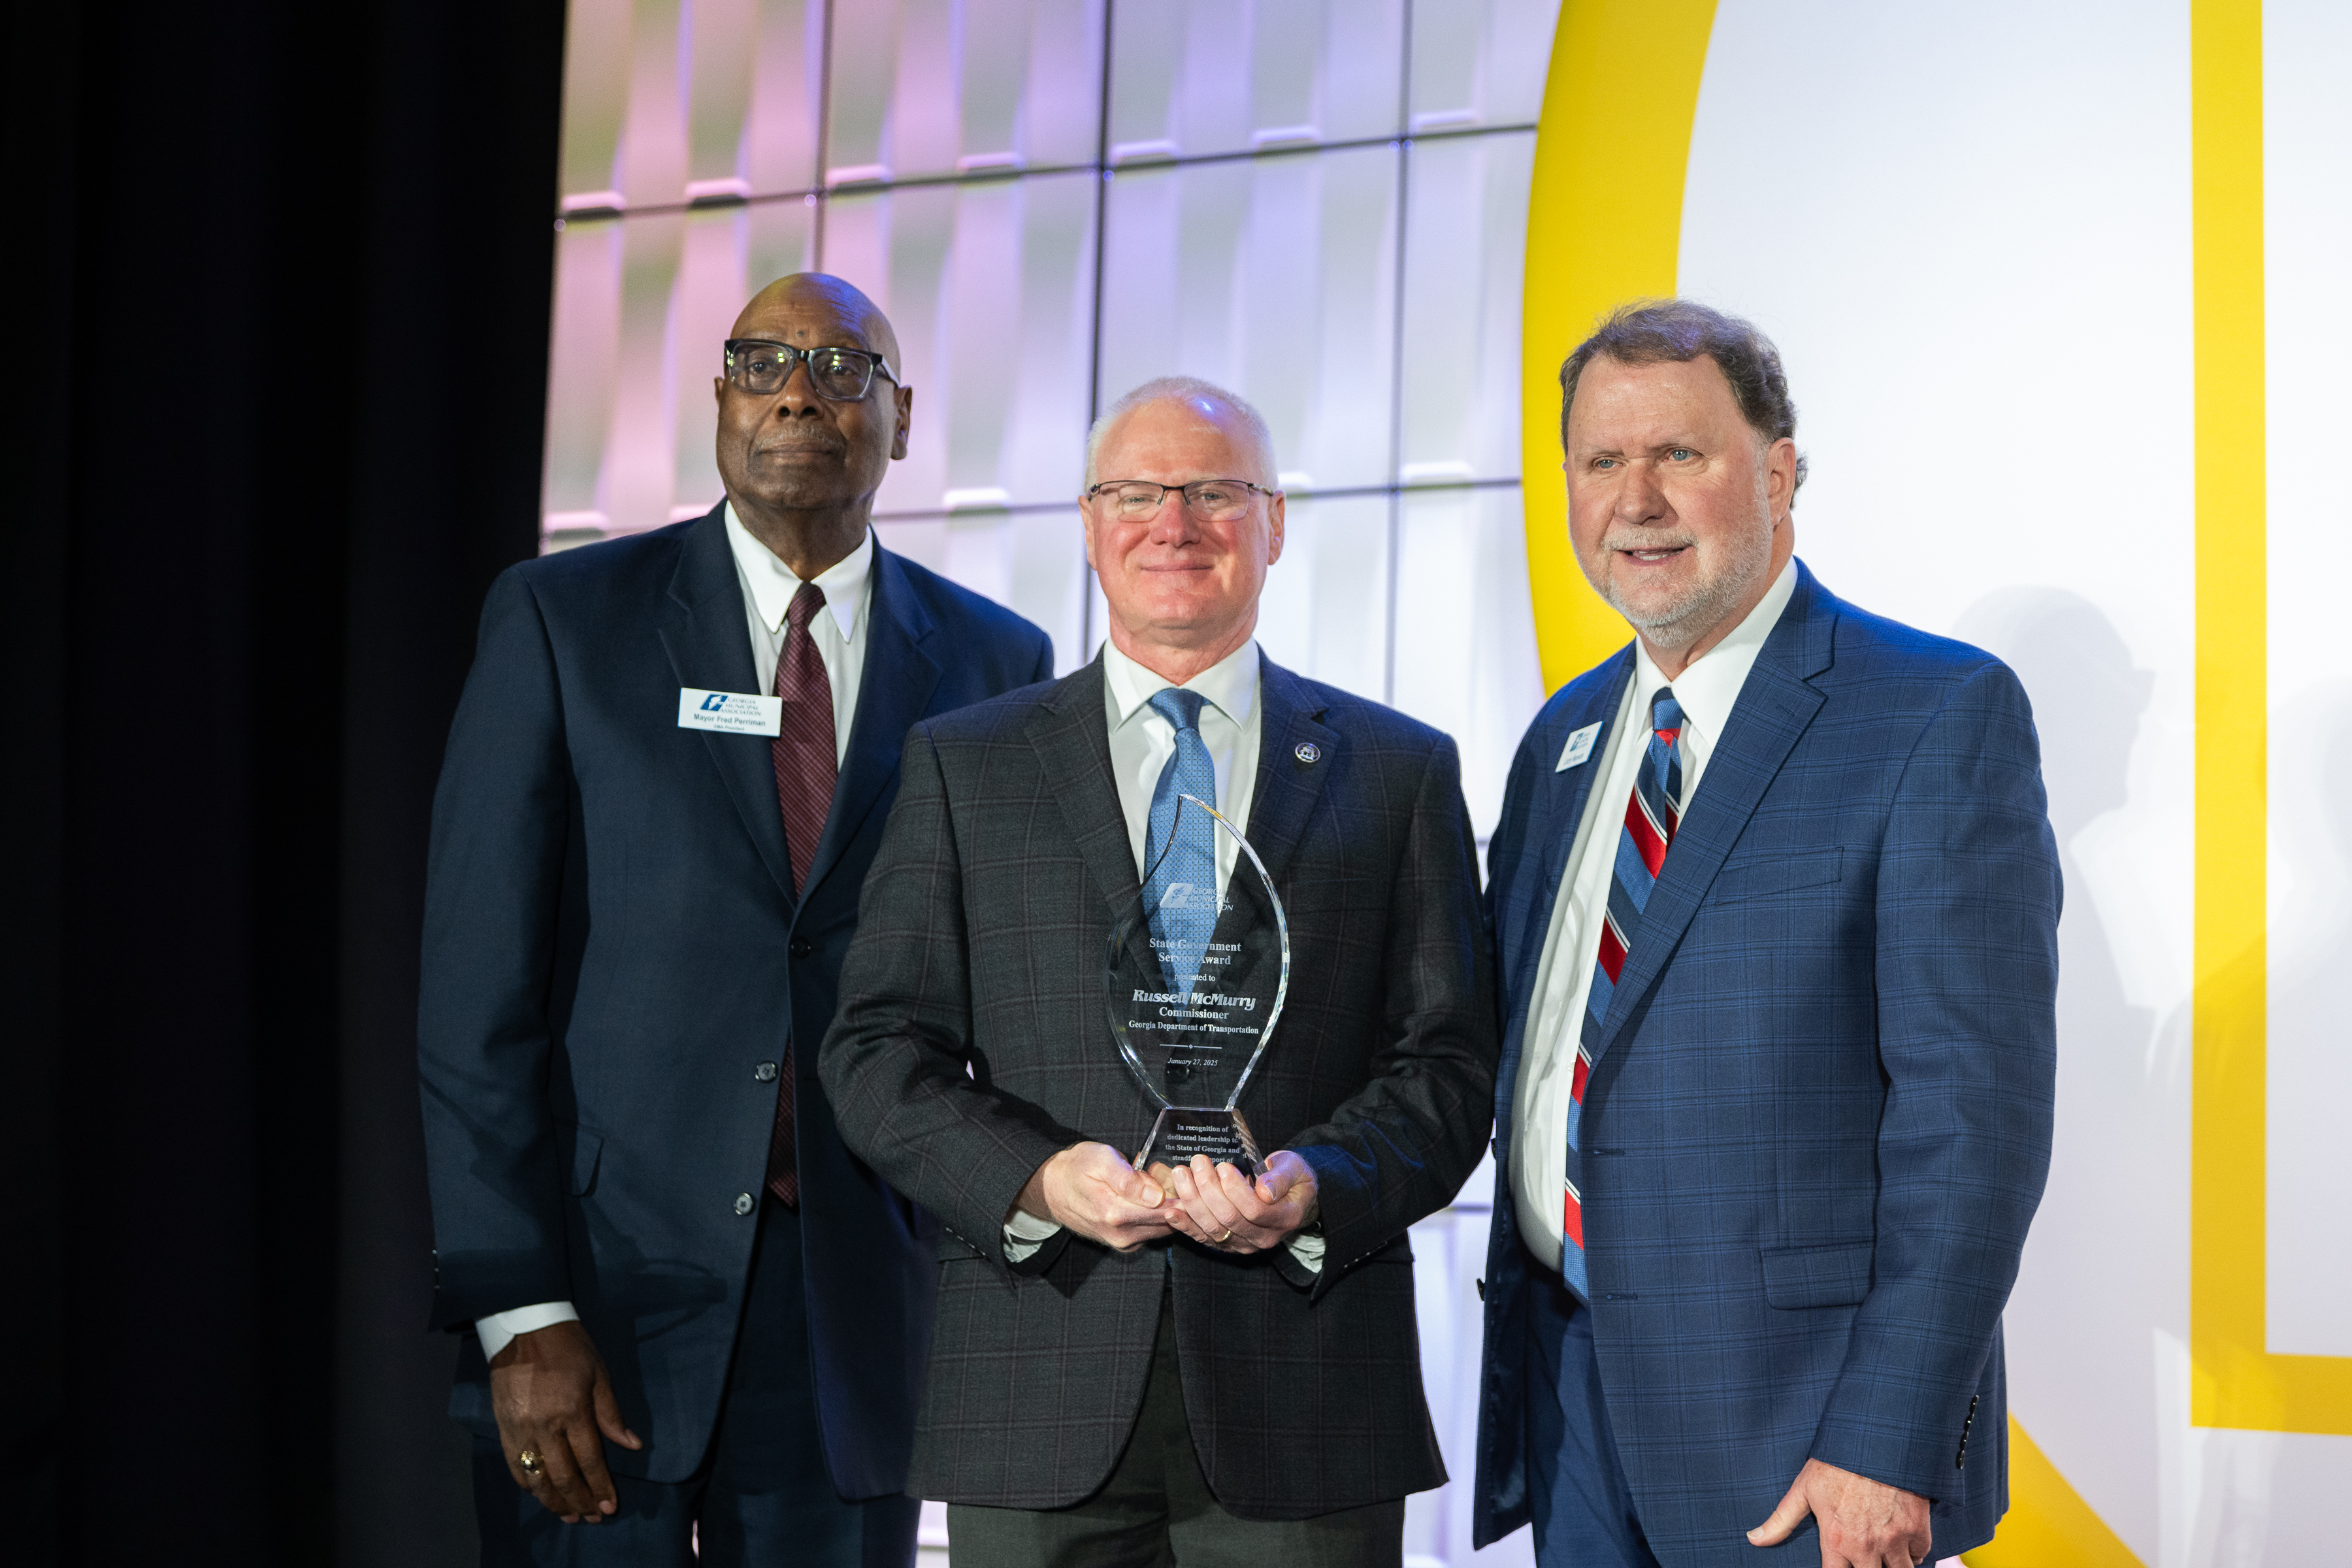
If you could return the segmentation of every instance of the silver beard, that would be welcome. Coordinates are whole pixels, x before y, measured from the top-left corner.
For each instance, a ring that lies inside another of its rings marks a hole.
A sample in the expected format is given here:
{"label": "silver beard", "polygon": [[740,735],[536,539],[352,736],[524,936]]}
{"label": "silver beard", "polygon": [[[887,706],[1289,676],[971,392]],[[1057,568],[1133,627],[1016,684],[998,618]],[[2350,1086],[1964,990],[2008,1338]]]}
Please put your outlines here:
{"label": "silver beard", "polygon": [[[1616,589],[1612,574],[1605,570],[1594,582],[1601,598],[1655,645],[1666,648],[1685,647],[1718,624],[1769,567],[1773,535],[1769,520],[1764,528],[1729,542],[1720,569],[1701,577],[1682,595],[1662,605],[1640,611],[1629,605]],[[1693,545],[1691,536],[1679,531],[1672,537],[1653,537],[1648,531],[1632,531],[1634,538],[1613,534],[1603,541],[1600,552],[1605,567],[1620,548],[1669,548]]]}

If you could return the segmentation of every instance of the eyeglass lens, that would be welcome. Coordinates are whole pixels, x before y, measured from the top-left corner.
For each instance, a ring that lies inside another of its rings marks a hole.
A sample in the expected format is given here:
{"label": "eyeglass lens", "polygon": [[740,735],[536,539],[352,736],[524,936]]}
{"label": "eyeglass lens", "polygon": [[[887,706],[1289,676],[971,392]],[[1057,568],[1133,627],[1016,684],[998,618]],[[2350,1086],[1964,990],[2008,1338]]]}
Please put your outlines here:
{"label": "eyeglass lens", "polygon": [[[1181,489],[1185,506],[1194,518],[1207,521],[1231,521],[1247,513],[1252,491],[1247,486],[1221,481],[1198,481]],[[1118,521],[1135,521],[1148,520],[1158,512],[1165,494],[1173,488],[1140,481],[1115,484],[1097,492],[1097,504]]]}
{"label": "eyeglass lens", "polygon": [[781,390],[790,378],[795,361],[804,362],[818,394],[831,400],[853,401],[863,397],[871,383],[876,363],[874,357],[859,351],[836,348],[797,349],[793,346],[762,342],[746,342],[734,344],[730,356],[730,379],[742,390],[755,395],[770,395]]}

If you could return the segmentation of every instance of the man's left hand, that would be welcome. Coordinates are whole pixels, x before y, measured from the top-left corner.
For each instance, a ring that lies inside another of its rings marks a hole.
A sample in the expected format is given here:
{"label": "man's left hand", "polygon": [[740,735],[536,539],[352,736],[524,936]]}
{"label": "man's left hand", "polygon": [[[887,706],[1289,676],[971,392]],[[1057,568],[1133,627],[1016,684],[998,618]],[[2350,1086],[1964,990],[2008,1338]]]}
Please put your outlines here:
{"label": "man's left hand", "polygon": [[1169,1221],[1174,1228],[1206,1247],[1240,1255],[1273,1247],[1315,1219],[1318,1212],[1317,1186],[1311,1166],[1294,1152],[1280,1149],[1267,1158],[1264,1170],[1255,1181],[1243,1177],[1232,1163],[1213,1164],[1199,1154],[1184,1166],[1152,1165],[1150,1172],[1177,1202]]}
{"label": "man's left hand", "polygon": [[1926,1560],[1930,1550],[1929,1503],[1925,1498],[1810,1458],[1790,1489],[1768,1520],[1746,1537],[1753,1546],[1773,1546],[1786,1540],[1809,1513],[1818,1521],[1823,1568],[1910,1568]]}

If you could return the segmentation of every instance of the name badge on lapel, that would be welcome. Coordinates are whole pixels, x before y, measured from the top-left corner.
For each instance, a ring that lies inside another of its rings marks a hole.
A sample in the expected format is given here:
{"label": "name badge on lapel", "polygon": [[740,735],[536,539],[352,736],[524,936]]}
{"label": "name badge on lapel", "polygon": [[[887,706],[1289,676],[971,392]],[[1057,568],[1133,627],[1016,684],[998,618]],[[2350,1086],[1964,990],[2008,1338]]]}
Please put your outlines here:
{"label": "name badge on lapel", "polygon": [[1597,722],[1579,729],[1570,735],[1554,772],[1565,771],[1580,764],[1588,759],[1594,746],[1601,726]]}
{"label": "name badge on lapel", "polygon": [[680,728],[726,733],[776,737],[780,735],[782,699],[755,694],[722,692],[680,688],[677,723]]}

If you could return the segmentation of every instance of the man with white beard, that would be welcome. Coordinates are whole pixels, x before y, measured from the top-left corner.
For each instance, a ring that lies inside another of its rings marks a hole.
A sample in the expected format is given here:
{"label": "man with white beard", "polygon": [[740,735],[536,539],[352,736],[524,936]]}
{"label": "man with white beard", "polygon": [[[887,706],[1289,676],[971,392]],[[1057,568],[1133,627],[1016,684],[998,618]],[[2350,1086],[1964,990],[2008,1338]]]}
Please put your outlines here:
{"label": "man with white beard", "polygon": [[1823,1568],[1904,1568],[1984,1543],[2007,1504],[2001,1315],[2050,1160],[2059,875],[2025,693],[1997,658],[1843,604],[1793,554],[1793,498],[1805,472],[1779,353],[1752,325],[1684,300],[1621,308],[1562,365],[1562,431],[1571,540],[1591,584],[1633,625],[1634,642],[1553,696],[1517,753],[1488,863],[1505,1040],[1496,1082],[1497,1185],[1488,1267],[1475,1542],[1533,1521],[1539,1563],[1591,1568],[1810,1561],[1813,1531]]}

